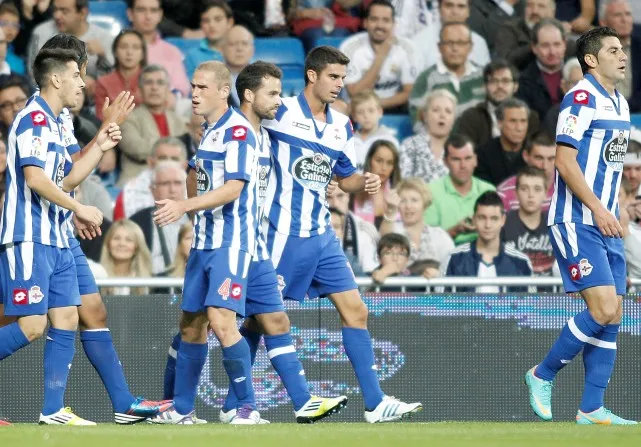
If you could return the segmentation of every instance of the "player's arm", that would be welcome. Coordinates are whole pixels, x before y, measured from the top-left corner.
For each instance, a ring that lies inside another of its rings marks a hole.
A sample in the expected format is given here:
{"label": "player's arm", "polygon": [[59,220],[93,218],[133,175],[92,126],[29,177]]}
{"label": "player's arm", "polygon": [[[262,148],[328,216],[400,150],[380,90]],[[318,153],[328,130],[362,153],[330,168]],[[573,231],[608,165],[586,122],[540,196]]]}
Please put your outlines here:
{"label": "player's arm", "polygon": [[348,121],[345,126],[346,136],[346,142],[340,155],[337,160],[333,170],[338,182],[338,186],[347,193],[355,193],[365,191],[371,194],[377,193],[381,185],[379,176],[372,173],[365,173],[363,174],[357,173],[354,160],[355,155],[352,123]]}

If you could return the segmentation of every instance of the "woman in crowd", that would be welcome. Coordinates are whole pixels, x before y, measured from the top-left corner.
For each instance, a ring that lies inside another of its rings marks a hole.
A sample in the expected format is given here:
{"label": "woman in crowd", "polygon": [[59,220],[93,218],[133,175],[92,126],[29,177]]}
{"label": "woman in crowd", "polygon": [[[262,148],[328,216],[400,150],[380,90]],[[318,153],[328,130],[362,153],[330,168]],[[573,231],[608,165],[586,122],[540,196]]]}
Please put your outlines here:
{"label": "woman in crowd", "polygon": [[112,46],[115,62],[114,71],[97,79],[96,83],[95,94],[96,115],[101,121],[103,118],[102,112],[105,99],[107,96],[111,103],[121,91],[130,91],[134,96],[136,105],[142,104],[142,98],[139,85],[139,79],[142,68],[146,65],[147,55],[145,42],[141,34],[137,31],[130,29],[122,31],[115,39]]}
{"label": "woman in crowd", "polygon": [[402,143],[399,149],[401,173],[403,177],[421,177],[427,184],[448,174],[448,170],[443,161],[444,144],[451,132],[454,125],[457,100],[453,94],[443,89],[435,89],[426,98],[424,106],[419,112],[421,126],[416,135],[406,138]]}
{"label": "woman in crowd", "polygon": [[183,279],[185,275],[186,265],[193,239],[193,225],[191,221],[182,225],[179,231],[177,248],[175,258],[173,264],[164,272],[158,275],[162,277],[170,277]]}
{"label": "woman in crowd", "polygon": [[[101,257],[101,263],[110,277],[128,277],[132,278],[151,277],[151,254],[145,242],[143,233],[139,226],[130,220],[124,219],[113,223],[106,235]],[[148,293],[148,288],[115,287],[104,290],[104,295],[140,295]]]}
{"label": "woman in crowd", "polygon": [[368,152],[364,162],[363,171],[373,173],[379,175],[382,186],[377,194],[373,195],[364,192],[354,195],[352,206],[354,214],[367,222],[372,223],[378,228],[387,209],[387,204],[384,195],[400,181],[401,177],[399,166],[399,157],[397,148],[390,141],[382,140],[378,140],[373,143]]}
{"label": "woman in crowd", "polygon": [[[429,188],[421,178],[413,177],[401,181],[396,188],[388,193],[386,197],[387,203],[387,210],[380,228],[381,235],[396,233],[406,236],[410,242],[410,251],[409,264],[419,261],[431,260],[439,264],[445,261],[450,252],[454,247],[454,242],[445,230],[425,224],[423,218],[424,212],[430,205],[432,200]],[[439,276],[439,268],[434,265],[423,270],[423,276],[430,278]],[[400,219],[396,218],[400,213]]]}

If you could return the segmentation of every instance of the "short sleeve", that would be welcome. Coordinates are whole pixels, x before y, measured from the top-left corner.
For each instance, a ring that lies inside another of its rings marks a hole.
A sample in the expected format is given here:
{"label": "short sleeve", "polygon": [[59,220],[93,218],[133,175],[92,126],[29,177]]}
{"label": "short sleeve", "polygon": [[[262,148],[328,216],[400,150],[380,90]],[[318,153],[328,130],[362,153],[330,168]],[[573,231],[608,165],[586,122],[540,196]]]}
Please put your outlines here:
{"label": "short sleeve", "polygon": [[346,135],[347,141],[334,167],[334,173],[338,176],[344,178],[348,177],[357,172],[355,153],[355,147],[353,133],[353,128],[350,120],[348,120],[345,126]]}
{"label": "short sleeve", "polygon": [[224,137],[225,148],[224,169],[224,181],[235,180],[239,180],[250,181],[251,177],[255,174],[256,167],[255,158],[255,139],[246,126],[234,126],[226,129]]}
{"label": "short sleeve", "polygon": [[[21,167],[30,166],[37,166],[44,169],[46,164],[50,132],[47,126],[46,117],[40,112],[35,112],[31,114],[24,116],[16,128],[16,153]],[[42,121],[38,121],[41,117]],[[36,113],[41,115],[34,115]]]}
{"label": "short sleeve", "polygon": [[556,143],[566,145],[580,150],[581,143],[592,122],[596,109],[596,98],[592,94],[585,90],[576,90],[567,94],[562,101],[558,118],[556,132]]}
{"label": "short sleeve", "polygon": [[189,168],[194,169],[196,169],[196,164],[197,154],[196,154],[189,160],[188,164]]}

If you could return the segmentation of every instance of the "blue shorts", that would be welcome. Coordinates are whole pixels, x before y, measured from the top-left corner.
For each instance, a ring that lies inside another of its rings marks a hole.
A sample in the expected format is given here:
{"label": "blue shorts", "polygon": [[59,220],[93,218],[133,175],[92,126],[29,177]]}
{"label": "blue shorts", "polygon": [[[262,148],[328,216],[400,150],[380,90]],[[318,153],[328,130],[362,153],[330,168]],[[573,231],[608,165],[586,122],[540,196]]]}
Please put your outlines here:
{"label": "blue shorts", "polygon": [[254,315],[279,312],[284,312],[284,308],[282,296],[277,275],[271,259],[259,261],[252,261],[249,271],[245,312],[245,316],[250,317]]}
{"label": "blue shorts", "polygon": [[70,249],[50,246],[32,242],[19,242],[0,247],[0,280],[5,307],[4,312],[7,316],[45,315],[50,308],[77,306],[81,304],[75,263]]}
{"label": "blue shorts", "polygon": [[282,292],[284,298],[300,301],[304,300],[306,296],[310,298],[324,297],[330,294],[357,289],[354,274],[333,229],[328,229],[324,234],[304,238],[272,232],[268,235],[274,238],[267,243],[278,277],[284,284]]}
{"label": "blue shorts", "polygon": [[251,257],[247,252],[229,247],[224,247],[211,250],[198,250],[192,248],[186,265],[185,278],[183,292],[182,310],[189,312],[204,312],[207,307],[213,307],[229,309],[244,317],[248,275]]}
{"label": "blue shorts", "polygon": [[560,271],[566,293],[578,292],[591,287],[610,285],[615,286],[617,295],[626,295],[626,264],[624,250],[624,243],[622,238],[610,238],[602,236],[598,228],[590,225],[575,223],[554,224],[550,228],[551,240]]}
{"label": "blue shorts", "polygon": [[98,293],[98,288],[96,284],[94,276],[90,268],[86,257],[81,248],[79,241],[74,238],[69,238],[70,249],[75,260],[80,296]]}

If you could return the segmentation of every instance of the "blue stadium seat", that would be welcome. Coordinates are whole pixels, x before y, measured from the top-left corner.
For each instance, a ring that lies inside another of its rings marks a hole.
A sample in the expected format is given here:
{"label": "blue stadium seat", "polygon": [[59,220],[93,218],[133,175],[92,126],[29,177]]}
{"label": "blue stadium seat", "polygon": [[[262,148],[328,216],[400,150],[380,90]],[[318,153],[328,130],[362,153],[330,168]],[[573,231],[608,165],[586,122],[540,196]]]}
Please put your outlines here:
{"label": "blue stadium seat", "polygon": [[284,98],[298,95],[304,90],[305,86],[305,82],[302,76],[295,78],[283,78],[282,87],[282,92],[281,96]]}
{"label": "blue stadium seat", "polygon": [[255,39],[255,51],[254,60],[261,60],[273,63],[282,68],[304,67],[305,54],[302,43],[298,38],[259,38]]}
{"label": "blue stadium seat", "polygon": [[641,113],[637,113],[639,114],[632,114],[631,117],[631,125],[639,129],[641,129]]}
{"label": "blue stadium seat", "polygon": [[164,39],[168,42],[172,44],[179,48],[179,50],[185,55],[189,49],[196,48],[200,45],[200,39],[186,39],[178,37],[168,37]]}
{"label": "blue stadium seat", "polygon": [[411,119],[409,115],[405,115],[385,114],[381,120],[380,124],[384,125],[396,130],[397,134],[396,136],[399,142],[413,134],[412,123]]}
{"label": "blue stadium seat", "polygon": [[126,2],[121,0],[103,1],[94,1],[89,1],[89,12],[90,16],[94,14],[97,15],[108,16],[112,17],[118,21],[123,29],[130,27],[130,23],[126,13],[127,7]]}
{"label": "blue stadium seat", "polygon": [[347,37],[335,37],[323,36],[316,40],[314,44],[314,47],[321,46],[329,46],[333,47],[338,48],[341,44],[346,38]]}

